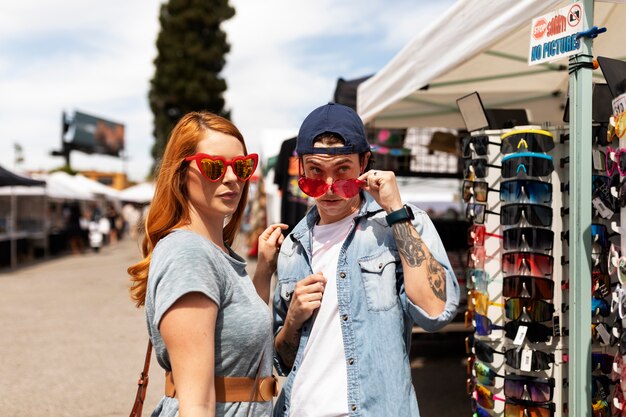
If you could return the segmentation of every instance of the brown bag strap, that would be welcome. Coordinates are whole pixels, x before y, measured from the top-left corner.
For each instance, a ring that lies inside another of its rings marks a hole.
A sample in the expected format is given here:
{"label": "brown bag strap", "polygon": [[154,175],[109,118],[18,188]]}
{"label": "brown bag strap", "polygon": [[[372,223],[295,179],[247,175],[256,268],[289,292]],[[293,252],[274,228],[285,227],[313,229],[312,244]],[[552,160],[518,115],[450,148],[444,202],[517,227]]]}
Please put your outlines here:
{"label": "brown bag strap", "polygon": [[130,414],[130,417],[141,417],[144,402],[147,390],[149,379],[149,375],[148,375],[151,357],[152,347],[152,343],[150,339],[149,339],[147,347],[143,370],[142,371],[139,378],[137,391],[133,407]]}

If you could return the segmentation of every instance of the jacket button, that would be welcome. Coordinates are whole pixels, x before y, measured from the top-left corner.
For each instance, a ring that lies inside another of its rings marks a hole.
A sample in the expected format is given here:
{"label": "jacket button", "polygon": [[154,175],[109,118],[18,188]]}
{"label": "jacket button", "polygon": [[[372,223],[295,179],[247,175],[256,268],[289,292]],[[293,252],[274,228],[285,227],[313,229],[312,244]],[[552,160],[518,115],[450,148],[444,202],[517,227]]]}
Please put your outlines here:
{"label": "jacket button", "polygon": [[342,315],[342,319],[343,321],[347,321],[348,319],[348,315]]}
{"label": "jacket button", "polygon": [[341,272],[339,276],[341,277],[339,278],[345,278],[346,276],[345,272]]}
{"label": "jacket button", "polygon": [[378,269],[382,269],[383,265],[382,263],[379,263],[378,267],[380,268]]}
{"label": "jacket button", "polygon": [[283,411],[287,411],[287,406],[283,406]]}
{"label": "jacket button", "polygon": [[297,368],[295,365],[294,365],[292,369],[293,372],[295,372]]}
{"label": "jacket button", "polygon": [[351,408],[353,410],[351,411],[356,411],[357,410],[357,406],[353,404]]}
{"label": "jacket button", "polygon": [[353,358],[350,358],[348,362],[350,365],[353,365],[354,361]]}

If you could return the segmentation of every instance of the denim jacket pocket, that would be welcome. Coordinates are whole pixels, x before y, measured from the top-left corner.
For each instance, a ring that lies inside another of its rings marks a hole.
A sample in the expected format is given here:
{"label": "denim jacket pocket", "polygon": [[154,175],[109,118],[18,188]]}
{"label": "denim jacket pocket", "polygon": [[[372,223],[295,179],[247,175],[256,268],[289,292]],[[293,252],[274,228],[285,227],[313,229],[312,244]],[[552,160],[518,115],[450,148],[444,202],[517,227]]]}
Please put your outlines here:
{"label": "denim jacket pocket", "polygon": [[389,310],[398,304],[398,299],[396,281],[396,260],[391,252],[385,251],[379,254],[362,258],[358,261],[361,269],[361,277],[363,284],[367,303],[369,311],[384,311]]}

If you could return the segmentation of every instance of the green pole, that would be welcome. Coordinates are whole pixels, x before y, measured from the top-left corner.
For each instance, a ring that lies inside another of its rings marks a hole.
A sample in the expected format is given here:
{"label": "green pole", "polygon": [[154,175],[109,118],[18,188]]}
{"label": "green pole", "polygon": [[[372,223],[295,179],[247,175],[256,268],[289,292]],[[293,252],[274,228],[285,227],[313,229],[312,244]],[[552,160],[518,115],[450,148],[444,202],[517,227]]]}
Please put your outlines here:
{"label": "green pole", "polygon": [[[569,303],[569,389],[568,394],[569,416],[591,416],[591,278],[591,238],[592,206],[591,202],[592,176],[591,110],[592,106],[592,69],[582,68],[570,74],[569,88],[570,94],[570,139],[569,204],[570,208],[569,229],[569,274],[570,284]],[[583,45],[582,53],[570,61],[570,68],[572,63],[591,63],[592,39],[580,38]],[[583,31],[593,26],[593,0],[583,0]]]}

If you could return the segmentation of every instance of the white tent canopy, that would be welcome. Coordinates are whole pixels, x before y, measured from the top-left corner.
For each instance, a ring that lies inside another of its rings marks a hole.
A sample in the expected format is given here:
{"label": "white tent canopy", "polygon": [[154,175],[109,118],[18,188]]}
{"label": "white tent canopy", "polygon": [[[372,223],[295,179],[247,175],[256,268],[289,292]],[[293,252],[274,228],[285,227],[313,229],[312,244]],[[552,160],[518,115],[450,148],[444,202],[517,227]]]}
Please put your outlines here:
{"label": "white tent canopy", "polygon": [[127,188],[121,191],[119,195],[120,200],[130,202],[143,204],[150,203],[153,197],[155,189],[154,183],[150,182],[144,182]]}
{"label": "white tent canopy", "polygon": [[119,191],[90,179],[81,175],[70,175],[64,172],[55,172],[41,178],[46,179],[47,185],[47,195],[51,198],[67,199],[86,200],[93,200],[100,195],[110,200],[118,200]]}
{"label": "white tent canopy", "polygon": [[[563,112],[568,86],[567,60],[529,67],[527,63],[529,48],[531,19],[566,5],[570,2],[558,0],[459,0],[436,22],[424,30],[399,52],[382,70],[359,86],[357,96],[357,109],[364,122],[380,127],[420,127],[433,126],[459,128],[465,126],[456,107],[456,99],[474,91],[478,91],[486,108],[528,108],[530,121],[539,123],[548,121],[555,125],[562,124]],[[626,5],[595,2],[594,25],[610,29],[594,40],[593,52],[595,56],[605,56],[618,59],[626,57],[626,43],[621,30],[626,19]],[[594,72],[594,81],[603,82],[604,78],[599,69]]]}

